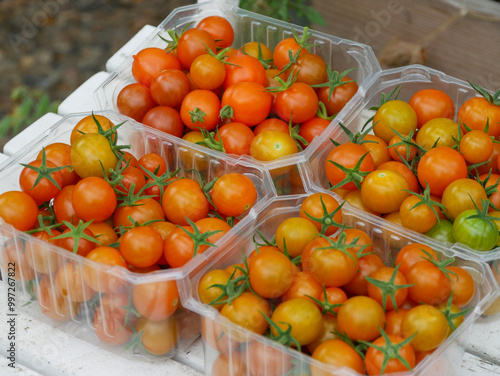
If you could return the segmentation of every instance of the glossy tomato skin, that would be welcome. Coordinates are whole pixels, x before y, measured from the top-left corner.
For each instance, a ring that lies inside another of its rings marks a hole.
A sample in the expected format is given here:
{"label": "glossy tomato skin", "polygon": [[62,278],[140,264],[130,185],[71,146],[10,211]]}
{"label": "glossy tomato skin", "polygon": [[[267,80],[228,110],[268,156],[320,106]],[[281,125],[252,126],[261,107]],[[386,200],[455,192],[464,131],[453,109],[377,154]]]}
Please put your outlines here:
{"label": "glossy tomato skin", "polygon": [[250,155],[250,147],[255,135],[250,127],[242,123],[235,122],[231,122],[220,127],[215,137],[216,141],[222,140],[224,149],[227,154],[244,155]]}
{"label": "glossy tomato skin", "polygon": [[436,348],[447,338],[448,328],[448,323],[443,313],[433,306],[427,305],[418,305],[410,310],[403,319],[401,326],[402,334],[406,339],[416,333],[415,337],[411,340],[411,345],[415,351],[428,351]]}
{"label": "glossy tomato skin", "polygon": [[356,93],[358,89],[358,86],[356,82],[351,80],[349,77],[346,76],[341,79],[342,82],[352,81],[337,87],[333,91],[330,96],[330,89],[327,87],[319,88],[317,92],[319,100],[324,103],[327,110],[328,116],[332,116],[337,114],[344,108],[347,103]]}
{"label": "glossy tomato skin", "polygon": [[[60,171],[55,171],[50,174],[51,178],[58,184],[55,184],[47,178],[43,178],[37,182],[39,177],[39,173],[31,168],[24,166],[19,177],[19,184],[22,191],[28,194],[39,204],[49,201],[59,193],[62,187],[63,177]],[[35,168],[39,168],[43,165],[41,160],[36,160],[29,163],[28,165]],[[46,160],[46,167],[51,168],[56,168],[57,166],[53,162]]]}
{"label": "glossy tomato skin", "polygon": [[[348,367],[360,374],[364,374],[364,367],[363,358],[349,345],[345,342],[339,339],[333,339],[325,342],[317,347],[313,353],[312,358],[337,367]],[[326,376],[332,373],[321,370],[311,365],[311,376]]]}
{"label": "glossy tomato skin", "polygon": [[120,250],[123,257],[129,264],[139,268],[145,268],[155,265],[163,253],[163,240],[159,232],[152,227],[144,226],[140,226],[128,230],[120,239]]}
{"label": "glossy tomato skin", "polygon": [[337,316],[337,323],[340,332],[345,334],[354,341],[360,340],[371,341],[380,336],[380,328],[385,328],[385,314],[381,305],[373,299],[365,296],[357,296],[348,299],[341,307]]}
{"label": "glossy tomato skin", "polygon": [[151,95],[149,88],[139,83],[135,83],[125,86],[119,93],[117,100],[117,107],[119,112],[124,115],[128,116],[139,122],[141,122],[145,114],[156,105]]}
{"label": "glossy tomato skin", "polygon": [[[430,230],[437,222],[438,218],[429,206],[423,205],[415,206],[421,202],[420,198],[412,195],[406,198],[401,204],[400,209],[401,222],[403,226],[417,232],[422,233]],[[436,212],[440,209],[436,208]]]}
{"label": "glossy tomato skin", "polygon": [[209,207],[209,203],[201,189],[199,183],[191,179],[179,179],[168,185],[164,192],[162,203],[162,205],[166,218],[172,223],[180,225],[188,225],[186,217],[193,221],[195,221],[204,218],[208,215]]}
{"label": "glossy tomato skin", "polygon": [[437,196],[441,197],[444,191],[449,184],[458,179],[467,177],[467,164],[459,152],[448,147],[436,147],[425,153],[419,162],[417,170],[417,176],[420,183],[424,188],[428,184],[430,188],[430,193]]}
{"label": "glossy tomato skin", "polygon": [[381,138],[387,143],[389,143],[391,138],[396,135],[393,129],[404,136],[408,135],[411,131],[415,132],[417,128],[417,117],[415,112],[409,104],[400,100],[392,100],[382,105],[377,111],[373,119],[374,128],[373,129],[375,135]]}
{"label": "glossy tomato skin", "polygon": [[[415,356],[415,352],[409,343],[398,350],[398,355],[404,359],[410,368],[406,368],[408,367],[396,357],[391,358],[386,364],[384,364],[385,356],[382,352],[374,347],[369,347],[365,357],[365,361],[366,371],[370,376],[382,374],[382,370],[385,373],[391,373],[404,372],[413,369],[415,366],[416,361]],[[393,344],[397,344],[402,342],[405,340],[403,337],[395,335],[388,335],[389,341]],[[386,340],[384,337],[380,337],[373,342],[373,345],[383,347],[386,345]]]}
{"label": "glossy tomato skin", "polygon": [[[298,57],[298,56],[295,56],[299,50],[300,46],[293,37],[289,37],[291,38],[286,38],[281,40],[276,46],[273,52],[273,59],[275,67],[280,70],[286,66],[290,61],[289,54],[291,51],[293,56]],[[308,52],[306,49],[302,49],[299,56]]]}
{"label": "glossy tomato skin", "polygon": [[442,242],[447,242],[454,243],[455,241],[453,234],[453,223],[448,220],[440,219],[430,230],[424,233],[425,235]]}
{"label": "glossy tomato skin", "polygon": [[[332,185],[334,186],[340,183],[346,177],[346,173],[329,161],[335,162],[347,168],[354,168],[360,159],[365,156],[360,166],[360,171],[367,172],[373,171],[375,167],[372,156],[370,155],[368,150],[362,145],[350,143],[346,143],[334,148],[328,155],[325,162],[325,170],[327,178]],[[356,185],[352,182],[347,182],[338,188],[349,190],[353,190],[357,189]]]}
{"label": "glossy tomato skin", "polygon": [[189,69],[193,61],[199,56],[206,53],[206,49],[210,49],[213,53],[217,51],[215,40],[209,32],[198,28],[194,28],[185,31],[179,39],[177,49],[177,57],[184,68]]}
{"label": "glossy tomato skin", "polygon": [[283,252],[286,250],[291,257],[296,257],[302,254],[303,251],[308,244],[319,236],[318,230],[314,224],[307,219],[299,217],[292,217],[286,219],[281,223],[276,231],[276,243],[278,248]]}
{"label": "glossy tomato skin", "polygon": [[[277,306],[272,315],[271,318],[276,324],[284,330],[286,330],[289,324],[291,327],[291,334],[301,346],[306,345],[312,342],[321,335],[323,325],[322,316],[320,311],[316,304],[307,299],[299,298],[295,298],[283,302]],[[271,331],[276,335],[277,334],[275,329],[271,327]]]}
{"label": "glossy tomato skin", "polygon": [[500,106],[489,103],[484,97],[475,97],[474,98],[468,99],[460,108],[458,112],[458,120],[466,124],[470,129],[484,130],[487,122],[489,119],[489,124],[488,135],[496,137],[500,136]]}
{"label": "glossy tomato skin", "polygon": [[17,229],[21,231],[26,231],[32,229],[37,224],[38,208],[34,199],[25,192],[17,191],[8,191],[0,195],[0,217],[6,222],[10,224]]}
{"label": "glossy tomato skin", "polygon": [[[219,121],[219,115],[221,104],[219,99],[216,94],[209,90],[205,90],[197,89],[199,90],[194,90],[187,94],[182,103],[180,113],[183,123],[189,128],[194,130],[198,127],[203,128],[209,131],[214,129],[217,125]],[[193,115],[194,111],[199,113],[199,117]]]}
{"label": "glossy tomato skin", "polygon": [[466,210],[472,210],[476,206],[480,209],[482,209],[482,202],[487,199],[487,195],[482,185],[475,180],[465,178],[463,179],[459,179],[454,181],[448,185],[443,193],[441,202],[446,208],[446,212],[451,219],[453,220],[461,213]]}
{"label": "glossy tomato skin", "polygon": [[302,83],[294,83],[291,87],[279,93],[276,98],[275,103],[276,112],[280,118],[287,122],[291,120],[295,123],[303,123],[313,118],[316,114],[318,107],[318,98],[313,88],[306,84]]}
{"label": "glossy tomato skin", "polygon": [[[300,217],[307,219],[320,231],[322,227],[321,223],[313,220],[309,217],[320,218],[324,215],[323,205],[325,205],[327,212],[331,213],[339,207],[337,200],[330,195],[321,193],[314,193],[306,198],[301,205],[300,210]],[[338,210],[333,217],[333,221],[330,226],[326,227],[325,231],[325,235],[332,235],[338,228],[333,222],[338,224],[342,223],[342,210]]]}
{"label": "glossy tomato skin", "polygon": [[224,64],[215,57],[208,54],[204,54],[197,57],[193,62],[190,68],[190,78],[196,88],[199,89],[216,90],[223,84],[226,76],[226,69]]}
{"label": "glossy tomato skin", "polygon": [[227,19],[223,18],[224,17],[214,15],[206,17],[199,22],[196,28],[201,29],[206,31],[213,37],[218,48],[224,48],[229,47],[232,45],[234,38],[234,31],[232,26]]}
{"label": "glossy tomato skin", "polygon": [[154,321],[145,319],[140,317],[135,325],[135,329],[137,333],[141,333],[141,342],[145,349],[149,353],[158,356],[164,355],[172,351],[175,347],[179,339],[178,324],[176,317],[168,317],[167,319],[160,321]]}
{"label": "glossy tomato skin", "polygon": [[409,296],[413,301],[431,305],[436,305],[447,301],[451,292],[451,283],[446,274],[435,265],[427,260],[423,260],[416,263],[407,270],[405,274],[409,284],[414,285],[409,288]]}
{"label": "glossy tomato skin", "polygon": [[273,96],[265,91],[265,87],[261,84],[256,82],[241,82],[233,85],[224,91],[221,104],[222,108],[228,105],[233,109],[233,114],[232,121],[242,123],[251,126],[259,124],[266,119],[270,112]]}
{"label": "glossy tomato skin", "polygon": [[308,146],[317,136],[321,135],[326,128],[327,128],[331,121],[317,117],[313,117],[313,118],[301,124],[299,132],[299,135],[303,137],[308,143],[307,145],[303,145],[304,148]]}
{"label": "glossy tomato skin", "polygon": [[256,136],[252,142],[250,150],[250,155],[256,159],[263,161],[269,161],[277,159],[284,156],[294,154],[298,152],[297,146],[293,138],[289,134],[279,131],[269,130],[263,132]]}
{"label": "glossy tomato skin", "polygon": [[441,146],[453,147],[455,144],[454,137],[458,139],[458,124],[452,120],[447,118],[435,118],[424,124],[419,130],[415,138],[416,143],[429,151],[432,147]]}
{"label": "glossy tomato skin", "polygon": [[93,219],[97,222],[103,221],[113,215],[117,205],[117,199],[116,194],[110,184],[105,180],[99,177],[88,177],[77,183],[72,192],[71,197],[72,204],[75,211],[79,217],[86,221],[89,221]]}
{"label": "glossy tomato skin", "polygon": [[444,118],[453,119],[455,112],[455,107],[453,101],[447,93],[436,89],[423,89],[414,94],[408,103],[415,110],[418,121],[418,128],[420,128],[431,119],[438,118]]}
{"label": "glossy tomato skin", "polygon": [[152,198],[145,198],[147,199],[137,200],[136,205],[126,206],[118,206],[113,215],[113,221],[114,227],[129,227],[134,225],[130,220],[129,215],[135,221],[141,224],[151,220],[165,220],[165,215],[163,210],[161,204]]}
{"label": "glossy tomato skin", "polygon": [[96,120],[100,125],[104,131],[108,130],[114,126],[112,122],[106,117],[101,115],[90,115],[81,119],[74,127],[71,133],[70,138],[70,144],[73,145],[76,140],[84,134],[89,133],[98,133],[98,128],[96,124]]}
{"label": "glossy tomato skin", "polygon": [[184,129],[184,125],[178,111],[171,107],[165,106],[156,106],[146,113],[142,121],[142,123],[151,127],[178,137],[182,137]]}
{"label": "glossy tomato skin", "polygon": [[136,81],[148,88],[150,87],[152,77],[159,72],[168,69],[174,69],[181,70],[181,65],[178,59],[173,54],[169,53],[163,49],[152,47],[143,49],[133,56],[134,61],[132,65],[132,73]]}
{"label": "glossy tomato skin", "polygon": [[[63,179],[62,186],[65,186],[78,183],[79,178],[74,170],[71,165],[71,159],[70,155],[71,151],[71,146],[68,144],[56,142],[48,145],[44,148],[46,159],[54,163],[57,167],[69,166],[59,171],[62,175]],[[43,151],[40,151],[37,156],[36,160],[41,160],[43,155]]]}
{"label": "glossy tomato skin", "polygon": [[111,149],[110,144],[107,138],[97,133],[88,133],[82,135],[73,142],[70,156],[72,165],[77,174],[82,178],[91,177],[104,177],[104,173],[109,173],[108,171],[116,167],[118,160],[116,156]]}
{"label": "glossy tomato skin", "polygon": [[361,196],[364,203],[369,209],[379,213],[389,213],[398,211],[402,203],[410,195],[407,191],[409,188],[408,182],[403,175],[396,171],[390,170],[375,170],[366,176],[361,187]]}
{"label": "glossy tomato skin", "polygon": [[323,83],[327,81],[327,72],[326,63],[322,57],[316,54],[310,53],[304,53],[299,56],[295,64],[292,65],[288,74],[293,75],[297,74],[296,82],[300,82],[305,83],[309,85],[315,85]]}
{"label": "glossy tomato skin", "polygon": [[191,85],[187,76],[183,71],[175,69],[169,69],[158,72],[156,75],[154,75],[151,81],[151,95],[155,103],[161,106],[167,106],[175,108],[179,108],[183,100],[191,90]]}
{"label": "glossy tomato skin", "polygon": [[252,56],[242,54],[244,55],[237,55],[229,57],[225,66],[226,72],[224,83],[224,88],[227,89],[233,85],[240,82],[254,82],[262,85],[266,85],[266,79],[267,81],[265,70],[263,66],[259,61],[259,60]]}
{"label": "glossy tomato skin", "polygon": [[133,289],[132,296],[134,305],[137,311],[145,318],[152,321],[162,321],[172,316],[176,311],[180,303],[176,282],[173,280],[168,280],[170,281],[152,282],[143,284],[135,285]]}
{"label": "glossy tomato skin", "polygon": [[472,210],[467,210],[458,215],[453,224],[453,235],[455,240],[477,251],[489,251],[495,247],[498,239],[498,229],[495,223],[491,219],[473,218],[469,218],[477,214],[476,209]]}
{"label": "glossy tomato skin", "polygon": [[230,173],[224,175],[217,180],[212,189],[212,200],[218,212],[226,216],[238,217],[247,212],[254,204],[258,196],[257,189],[251,179],[244,175],[239,173]]}

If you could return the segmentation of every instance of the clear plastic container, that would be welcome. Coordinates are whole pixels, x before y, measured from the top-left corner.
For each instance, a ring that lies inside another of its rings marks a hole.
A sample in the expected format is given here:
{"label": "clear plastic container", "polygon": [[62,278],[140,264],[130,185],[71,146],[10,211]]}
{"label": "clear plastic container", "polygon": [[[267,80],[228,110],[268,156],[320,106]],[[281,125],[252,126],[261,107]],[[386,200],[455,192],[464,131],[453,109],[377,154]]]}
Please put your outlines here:
{"label": "clear plastic container", "polygon": [[[267,239],[272,237],[281,222],[287,218],[298,216],[300,205],[309,194],[326,191],[308,187],[306,194],[277,197],[261,211],[252,213],[245,218],[246,224],[242,231],[227,239],[204,267],[193,269],[188,278],[182,280],[179,284],[179,290],[185,307],[198,313],[202,318],[202,336],[205,355],[205,367],[207,375],[215,375],[213,368],[215,363],[227,364],[227,376],[264,374],[256,371],[267,368],[266,376],[291,375],[309,375],[311,365],[327,374],[344,375],[359,375],[355,372],[344,368],[340,369],[329,366],[301,353],[279,344],[263,336],[257,335],[231,322],[223,316],[213,307],[201,303],[197,288],[200,280],[208,271],[226,267],[242,261],[242,249],[247,257],[254,249],[253,236],[259,229]],[[366,231],[373,241],[374,252],[387,264],[396,257],[400,249],[405,245],[416,242],[425,243],[434,249],[440,260],[455,257],[454,265],[461,266],[470,272],[476,283],[475,297],[466,307],[474,307],[465,315],[465,321],[437,349],[410,372],[401,373],[397,375],[455,375],[460,367],[463,355],[467,346],[469,330],[474,322],[494,299],[498,297],[499,291],[488,265],[454,249],[450,249],[430,239],[411,232],[405,232],[402,228],[383,221],[347,204],[343,209],[344,224]],[[256,347],[262,346],[259,359],[255,358],[254,348],[249,346],[252,342],[257,343]]]}
{"label": "clear plastic container", "polygon": [[[158,35],[168,39],[167,30],[176,28],[180,31],[185,26],[193,22],[193,26],[206,16],[218,15],[227,19],[233,26],[235,33],[233,45],[238,48],[245,43],[252,41],[260,41],[268,46],[272,50],[281,39],[292,36],[292,28],[301,34],[303,27],[295,25],[241,9],[232,4],[218,1],[211,1],[178,8],[171,13],[143,43],[135,49],[134,54],[146,47],[158,47],[163,48],[167,45]],[[315,44],[311,52],[321,55],[332,69],[342,72],[350,68],[355,68],[348,76],[358,83],[360,92],[364,93],[365,87],[372,77],[380,70],[380,66],[371,48],[359,43],[318,32],[314,32],[310,41]],[[306,161],[310,146],[305,151],[268,162],[259,162],[248,156],[241,158],[254,162],[258,165],[264,166],[271,171],[277,188],[280,194],[285,194],[304,191],[295,166],[298,162]],[[97,102],[102,110],[117,110],[116,101],[120,90],[128,84],[135,82],[131,72],[133,59],[131,54],[120,66],[95,92]]]}
{"label": "clear plastic container", "polygon": [[[16,280],[16,309],[38,320],[46,322],[96,345],[108,347],[118,353],[130,356],[132,352],[144,356],[160,355],[166,358],[174,356],[199,336],[200,330],[197,315],[179,306],[175,314],[168,318],[165,296],[176,296],[169,293],[147,300],[148,290],[167,291],[175,290],[176,282],[186,277],[189,270],[196,264],[203,264],[209,255],[217,251],[218,247],[211,247],[204,253],[198,255],[181,268],[160,270],[145,274],[135,273],[117,266],[111,268],[90,260],[15,229],[10,225],[2,223],[0,227],[0,268],[4,283],[15,283],[10,277]],[[131,145],[130,152],[138,158],[148,152],[156,152],[166,160],[169,172],[180,168],[180,176],[197,179],[193,168],[199,170],[204,178],[210,180],[229,172],[243,173],[253,181],[257,189],[258,199],[248,214],[258,210],[276,194],[268,171],[211,151],[205,148],[165,134],[109,111],[97,112],[115,123],[125,122],[118,130],[118,145]],[[68,115],[55,124],[34,142],[30,143],[0,166],[0,193],[19,189],[19,175],[22,169],[21,163],[28,163],[35,159],[42,147],[55,142],[63,142],[69,144],[71,131],[77,122],[89,113]],[[115,316],[124,314],[123,306],[128,306],[130,321],[143,320],[136,326],[139,333],[143,328],[151,337],[161,332],[161,338],[151,339],[158,346],[148,348],[149,353],[139,344],[137,334],[117,332]],[[240,222],[225,235],[231,237],[230,233],[242,231]],[[99,338],[94,327],[94,320],[101,320]],[[144,305],[139,307],[140,297],[146,298]],[[152,325],[145,318],[156,321]],[[131,334],[135,335],[126,340]]]}
{"label": "clear plastic container", "polygon": [[[315,150],[308,162],[304,166],[304,172],[303,177],[308,185],[328,189],[330,185],[325,174],[325,162],[329,152],[334,148],[330,139],[340,143],[345,143],[349,140],[347,136],[337,123],[341,123],[354,133],[360,131],[365,123],[375,112],[370,107],[380,105],[381,93],[389,94],[397,85],[401,88],[398,99],[408,102],[414,93],[423,89],[437,89],[449,94],[455,105],[455,119],[461,105],[468,99],[479,94],[466,82],[455,78],[433,69],[418,65],[413,65],[400,68],[385,70],[378,75],[366,91],[357,93],[347,105],[343,112],[335,118],[331,127],[318,138]],[[459,243],[443,243],[443,245],[486,262],[500,259],[499,248],[486,252],[479,252]],[[413,233],[411,230],[404,228],[406,232]],[[387,224],[386,220],[380,219]]]}

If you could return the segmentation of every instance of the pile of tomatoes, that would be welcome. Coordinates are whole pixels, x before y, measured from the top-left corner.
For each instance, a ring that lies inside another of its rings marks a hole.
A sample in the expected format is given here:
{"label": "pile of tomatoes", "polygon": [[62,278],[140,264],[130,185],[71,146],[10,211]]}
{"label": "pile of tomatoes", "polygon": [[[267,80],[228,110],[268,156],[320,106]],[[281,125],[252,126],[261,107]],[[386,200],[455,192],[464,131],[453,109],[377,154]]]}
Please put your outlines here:
{"label": "pile of tomatoes", "polygon": [[225,18],[217,16],[203,18],[194,28],[190,23],[179,34],[177,30],[168,30],[169,40],[165,49],[153,47],[143,49],[134,56],[132,74],[136,82],[121,89],[116,104],[119,112],[147,125],[182,138],[228,154],[241,155],[250,155],[258,160],[268,161],[298,152],[304,148],[329,125],[332,117],[337,114],[357,91],[358,85],[343,73],[333,72],[322,57],[309,51],[313,45],[308,41],[311,34],[306,28],[300,37],[294,30],[294,36],[281,40],[272,51],[266,44],[255,41],[246,43],[238,48],[233,47],[234,31],[231,25]]}
{"label": "pile of tomatoes", "polygon": [[[90,307],[95,310],[92,317],[96,336],[106,344],[117,345],[129,342],[133,336],[146,352],[156,355],[168,353],[176,343],[177,323],[172,317],[180,303],[175,280],[137,284],[128,283],[126,272],[147,273],[168,268],[180,268],[198,254],[202,253],[230,230],[232,225],[253,206],[259,194],[252,180],[240,173],[228,173],[205,183],[198,172],[199,179],[186,178],[187,172],[167,171],[167,162],[161,155],[152,152],[135,156],[117,142],[122,124],[114,125],[106,116],[92,115],[81,119],[72,130],[69,144],[59,142],[46,145],[35,159],[19,167],[19,190],[0,194],[0,218],[18,230],[31,234],[37,241],[13,234],[1,254],[2,268],[15,268],[15,277],[31,287],[44,314],[57,321],[71,320]],[[76,254],[82,258],[64,257],[65,252]],[[64,252],[55,252],[53,246],[61,247]],[[114,267],[115,274],[105,272]]]}
{"label": "pile of tomatoes", "polygon": [[500,110],[498,94],[493,96],[477,85],[471,84],[482,95],[467,100],[460,107],[455,121],[455,106],[452,99],[444,92],[436,89],[426,89],[415,92],[408,102],[396,99],[400,88],[396,87],[390,94],[383,94],[381,104],[363,129],[354,134],[344,127],[352,141],[335,147],[327,155],[324,167],[325,174],[333,189],[351,204],[410,229],[442,241],[462,243],[477,251],[489,251],[499,245],[500,194],[497,187],[500,182],[499,159],[500,145],[497,140],[500,135]]}
{"label": "pile of tomatoes", "polygon": [[[254,238],[255,249],[238,264],[219,269],[212,269],[202,276],[197,286],[199,298],[202,302],[218,309],[221,316],[251,331],[303,352],[322,362],[338,367],[348,367],[361,374],[377,375],[410,370],[440,345],[461,324],[475,293],[475,283],[470,272],[453,264],[455,258],[440,260],[431,246],[419,243],[409,243],[399,250],[393,265],[385,265],[368,234],[362,230],[342,226],[342,208],[330,194],[316,193],[307,197],[301,205],[299,216],[289,217],[280,223],[272,240],[265,239],[258,231]],[[291,374],[294,364],[290,356],[275,347],[266,345],[261,341],[249,341],[247,336],[226,326],[223,322],[205,319],[202,328],[202,336],[207,343],[219,351],[219,355],[212,365],[212,375],[228,374],[227,369],[233,369],[231,374],[274,375]],[[312,364],[310,371],[313,376],[330,374]]]}

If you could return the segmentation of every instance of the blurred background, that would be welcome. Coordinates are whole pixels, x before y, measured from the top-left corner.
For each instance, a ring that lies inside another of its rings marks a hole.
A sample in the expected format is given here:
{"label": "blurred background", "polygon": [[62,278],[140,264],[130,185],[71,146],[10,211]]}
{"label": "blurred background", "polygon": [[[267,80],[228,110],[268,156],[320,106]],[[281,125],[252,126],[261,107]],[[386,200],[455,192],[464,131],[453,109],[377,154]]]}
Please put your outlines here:
{"label": "blurred background", "polygon": [[[157,25],[176,7],[196,3],[196,0],[0,0],[0,148],[10,138],[46,112],[56,112],[58,104],[93,74],[105,69],[105,62],[124,44],[146,24]],[[392,67],[415,63],[421,63],[462,79],[473,81],[491,90],[500,88],[499,62],[500,58],[500,3],[494,0],[239,0],[240,7],[303,25],[308,25],[317,30],[370,45],[377,55],[383,67]]]}

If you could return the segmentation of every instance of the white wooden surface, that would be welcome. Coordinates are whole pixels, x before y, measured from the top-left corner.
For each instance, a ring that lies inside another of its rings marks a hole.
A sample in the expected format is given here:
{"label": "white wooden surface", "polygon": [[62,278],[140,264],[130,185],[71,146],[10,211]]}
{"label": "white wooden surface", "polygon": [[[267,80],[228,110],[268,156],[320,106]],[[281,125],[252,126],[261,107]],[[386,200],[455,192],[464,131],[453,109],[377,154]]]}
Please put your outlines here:
{"label": "white wooden surface", "polygon": [[[175,360],[163,361],[145,361],[121,356],[100,347],[95,346],[61,330],[35,320],[26,315],[19,315],[17,330],[17,368],[13,370],[6,366],[8,362],[4,355],[7,342],[3,334],[7,332],[7,324],[5,318],[5,285],[0,283],[0,361],[0,375],[45,376],[67,376],[100,375],[105,368],[107,376],[130,376],[134,375],[165,376],[174,375],[201,376],[201,373]],[[500,374],[500,314],[495,317],[483,318],[472,327],[469,346],[458,375],[463,376],[491,376]],[[100,72],[93,76],[62,102],[58,110],[60,115],[47,114],[19,135],[15,137],[4,146],[4,154],[0,154],[0,163],[6,158],[20,150],[23,146],[57,122],[61,117],[70,113],[88,111],[97,109],[93,93],[98,86],[110,75],[106,72]],[[110,71],[119,67],[122,61],[155,29],[148,24],[108,61],[106,67]],[[203,351],[200,341],[196,341],[182,356],[176,358],[198,369],[203,365]]]}

